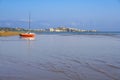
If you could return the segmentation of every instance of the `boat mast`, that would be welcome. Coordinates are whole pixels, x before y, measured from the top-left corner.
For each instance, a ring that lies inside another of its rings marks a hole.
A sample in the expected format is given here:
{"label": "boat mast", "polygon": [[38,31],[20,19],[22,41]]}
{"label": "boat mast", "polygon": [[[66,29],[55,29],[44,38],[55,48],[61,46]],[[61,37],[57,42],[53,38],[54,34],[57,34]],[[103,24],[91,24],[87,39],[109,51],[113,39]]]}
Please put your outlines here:
{"label": "boat mast", "polygon": [[30,18],[31,20],[31,14],[29,12],[29,34],[30,32],[30,27],[31,23]]}

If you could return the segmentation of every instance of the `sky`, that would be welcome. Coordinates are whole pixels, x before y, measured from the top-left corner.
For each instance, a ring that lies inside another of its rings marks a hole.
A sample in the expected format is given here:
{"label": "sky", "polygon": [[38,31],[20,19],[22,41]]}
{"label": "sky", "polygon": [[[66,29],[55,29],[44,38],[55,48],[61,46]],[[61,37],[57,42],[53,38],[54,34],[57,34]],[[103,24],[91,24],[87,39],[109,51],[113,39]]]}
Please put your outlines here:
{"label": "sky", "polygon": [[28,19],[28,14],[31,13],[31,17],[32,21],[41,22],[46,22],[46,26],[47,25],[51,23],[52,25],[54,24],[68,25],[72,27],[78,28],[89,29],[106,30],[120,31],[120,0],[0,0],[0,20],[23,21],[27,21]]}

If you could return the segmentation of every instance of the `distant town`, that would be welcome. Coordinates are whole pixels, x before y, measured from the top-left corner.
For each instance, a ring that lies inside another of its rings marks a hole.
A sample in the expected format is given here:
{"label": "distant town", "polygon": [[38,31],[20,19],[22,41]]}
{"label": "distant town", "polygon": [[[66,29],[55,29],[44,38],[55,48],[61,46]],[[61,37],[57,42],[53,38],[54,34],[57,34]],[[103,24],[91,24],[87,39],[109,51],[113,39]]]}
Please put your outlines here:
{"label": "distant town", "polygon": [[[31,32],[97,32],[97,30],[86,30],[74,28],[62,27],[58,27],[56,28],[41,29],[30,29]],[[24,32],[29,31],[29,29],[19,28],[14,28],[4,27],[0,27],[0,31],[21,31],[19,32],[23,31]]]}

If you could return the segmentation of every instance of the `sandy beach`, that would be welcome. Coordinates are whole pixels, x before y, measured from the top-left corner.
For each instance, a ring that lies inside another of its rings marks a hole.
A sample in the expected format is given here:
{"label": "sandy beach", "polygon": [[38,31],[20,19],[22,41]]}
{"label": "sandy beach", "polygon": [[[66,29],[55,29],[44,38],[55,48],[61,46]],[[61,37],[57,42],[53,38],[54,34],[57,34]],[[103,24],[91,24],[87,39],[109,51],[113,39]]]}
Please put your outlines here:
{"label": "sandy beach", "polygon": [[0,36],[15,36],[20,34],[21,32],[9,31],[0,31]]}

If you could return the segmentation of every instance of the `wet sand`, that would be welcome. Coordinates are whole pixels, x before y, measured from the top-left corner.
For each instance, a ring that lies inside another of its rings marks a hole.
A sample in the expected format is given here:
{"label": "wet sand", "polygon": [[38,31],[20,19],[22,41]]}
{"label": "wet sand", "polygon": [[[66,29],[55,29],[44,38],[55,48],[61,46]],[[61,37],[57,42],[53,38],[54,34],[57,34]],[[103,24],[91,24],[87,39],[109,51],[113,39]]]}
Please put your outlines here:
{"label": "wet sand", "polygon": [[28,40],[21,39],[18,37],[0,37],[0,80],[119,80],[120,78],[119,73],[120,75],[120,53],[119,55],[120,49],[120,38],[118,37],[98,35],[71,35],[67,36],[59,35],[37,35],[35,40],[30,41]]}

